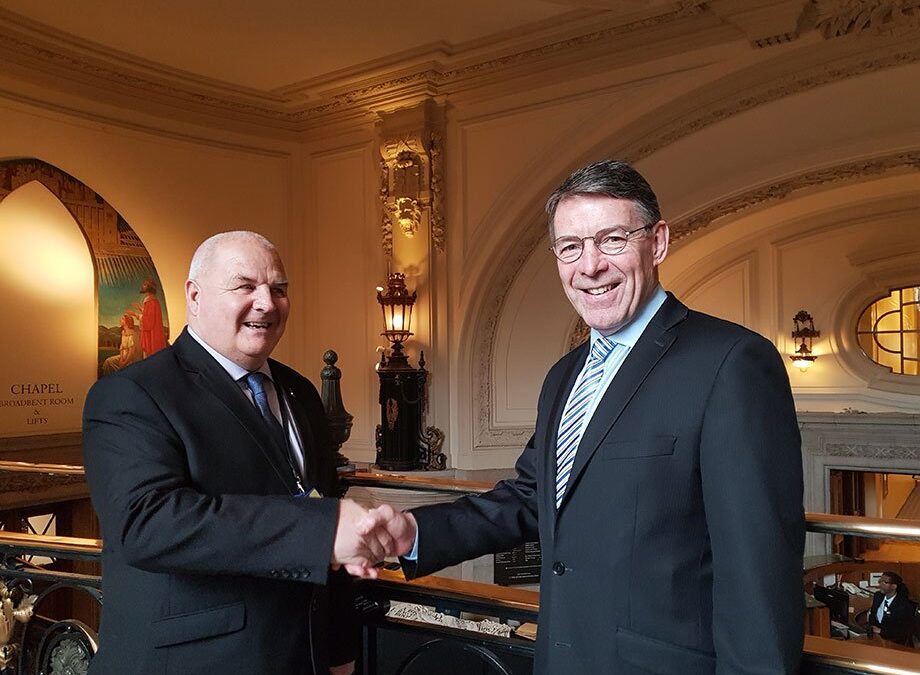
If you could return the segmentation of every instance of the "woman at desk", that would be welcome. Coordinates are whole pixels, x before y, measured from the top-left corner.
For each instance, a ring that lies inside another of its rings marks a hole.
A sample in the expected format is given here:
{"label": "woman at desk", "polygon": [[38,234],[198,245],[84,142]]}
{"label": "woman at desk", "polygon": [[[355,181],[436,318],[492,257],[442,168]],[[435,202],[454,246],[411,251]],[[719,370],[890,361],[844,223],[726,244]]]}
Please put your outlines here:
{"label": "woman at desk", "polygon": [[872,606],[869,612],[868,621],[870,634],[878,634],[882,639],[910,646],[913,632],[916,610],[916,604],[909,599],[908,589],[899,575],[892,572],[884,572],[878,583],[880,590],[874,594]]}

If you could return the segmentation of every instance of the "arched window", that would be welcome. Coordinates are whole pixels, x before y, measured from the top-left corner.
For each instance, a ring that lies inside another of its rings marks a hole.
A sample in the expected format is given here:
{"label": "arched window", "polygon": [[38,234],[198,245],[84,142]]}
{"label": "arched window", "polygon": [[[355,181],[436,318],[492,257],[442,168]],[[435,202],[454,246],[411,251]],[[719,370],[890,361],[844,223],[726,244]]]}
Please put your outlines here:
{"label": "arched window", "polygon": [[893,290],[890,295],[876,300],[863,310],[857,323],[857,340],[863,352],[874,362],[889,369],[895,374],[920,376],[920,285],[914,285]]}

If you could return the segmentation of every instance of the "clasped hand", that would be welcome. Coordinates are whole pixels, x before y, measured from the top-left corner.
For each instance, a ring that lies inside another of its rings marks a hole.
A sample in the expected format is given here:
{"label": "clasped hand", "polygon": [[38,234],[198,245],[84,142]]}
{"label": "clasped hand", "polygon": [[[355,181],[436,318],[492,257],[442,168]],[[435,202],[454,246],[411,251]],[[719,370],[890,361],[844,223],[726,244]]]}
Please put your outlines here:
{"label": "clasped hand", "polygon": [[375,566],[387,557],[404,555],[412,550],[416,535],[416,522],[411,513],[397,511],[387,504],[368,510],[349,499],[341,499],[339,507],[339,516],[331,561],[334,568],[344,567],[349,574],[363,578],[376,578],[379,569]]}

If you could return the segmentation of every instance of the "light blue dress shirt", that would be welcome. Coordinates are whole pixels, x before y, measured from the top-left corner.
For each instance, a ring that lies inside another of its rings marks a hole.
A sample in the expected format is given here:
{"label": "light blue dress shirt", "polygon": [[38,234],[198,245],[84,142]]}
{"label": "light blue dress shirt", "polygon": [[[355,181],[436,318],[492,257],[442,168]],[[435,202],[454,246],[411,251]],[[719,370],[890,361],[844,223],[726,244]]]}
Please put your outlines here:
{"label": "light blue dress shirt", "polygon": [[[603,376],[588,406],[583,422],[583,427],[589,423],[599,403],[614,377],[650,322],[667,298],[665,291],[658,285],[649,299],[630,323],[619,331],[608,336],[616,345],[605,361]],[[416,537],[412,550],[404,557],[408,560],[417,560],[419,542],[417,532]],[[592,328],[590,339],[592,344],[601,334]],[[570,395],[577,389],[577,379]]]}

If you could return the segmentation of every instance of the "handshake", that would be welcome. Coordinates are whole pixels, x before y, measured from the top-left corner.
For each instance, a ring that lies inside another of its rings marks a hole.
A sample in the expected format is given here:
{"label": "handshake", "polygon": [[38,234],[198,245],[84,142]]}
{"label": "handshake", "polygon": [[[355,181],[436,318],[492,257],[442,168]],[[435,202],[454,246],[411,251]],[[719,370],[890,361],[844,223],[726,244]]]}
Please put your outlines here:
{"label": "handshake", "polygon": [[417,529],[414,516],[407,512],[398,512],[389,505],[385,504],[369,510],[349,499],[341,499],[339,505],[339,515],[331,562],[333,568],[344,567],[349,574],[363,578],[377,578],[378,566],[386,557],[405,555],[412,550],[415,541]]}

